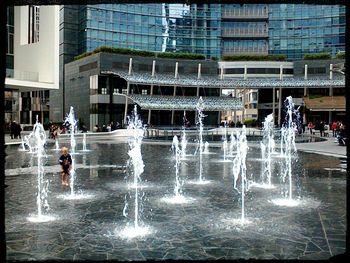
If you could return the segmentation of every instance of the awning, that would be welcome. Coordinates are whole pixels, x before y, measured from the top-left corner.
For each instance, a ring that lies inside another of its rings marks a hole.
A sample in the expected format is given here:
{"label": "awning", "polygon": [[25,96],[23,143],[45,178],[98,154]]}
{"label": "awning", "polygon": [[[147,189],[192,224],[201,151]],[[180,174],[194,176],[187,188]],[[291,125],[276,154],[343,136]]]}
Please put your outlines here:
{"label": "awning", "polygon": [[174,78],[174,75],[162,74],[157,74],[153,76],[149,73],[139,73],[133,72],[130,76],[126,71],[112,70],[108,70],[106,71],[101,71],[101,74],[112,74],[120,77],[132,84],[155,85],[183,86],[190,87],[202,87],[225,88],[250,88],[252,89],[280,87],[285,88],[302,88],[309,87],[307,88],[318,87],[345,87],[345,78],[343,75],[337,76],[334,75],[332,80],[327,76],[319,76],[306,80],[301,77],[287,77],[282,80],[278,78],[252,78],[244,79],[240,78],[220,79],[216,76],[202,76],[199,80],[196,75],[181,75],[177,78]]}
{"label": "awning", "polygon": [[[126,96],[138,104],[142,109],[161,110],[196,110],[197,104],[200,98],[192,96],[176,96],[146,95],[133,94]],[[229,97],[202,97],[203,103],[203,111],[217,111],[234,110],[238,110],[243,109],[243,105],[240,99]]]}
{"label": "awning", "polygon": [[345,96],[324,96],[322,97],[314,98],[304,97],[304,99],[305,107],[311,111],[345,111],[346,107]]}

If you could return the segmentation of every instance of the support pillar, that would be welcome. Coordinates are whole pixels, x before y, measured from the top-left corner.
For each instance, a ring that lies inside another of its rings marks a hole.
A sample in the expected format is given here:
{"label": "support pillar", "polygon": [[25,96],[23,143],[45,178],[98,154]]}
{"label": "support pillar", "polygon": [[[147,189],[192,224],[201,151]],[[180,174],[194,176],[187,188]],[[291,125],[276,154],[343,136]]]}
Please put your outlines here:
{"label": "support pillar", "polygon": [[[174,125],[174,112],[176,111],[172,110],[171,121],[171,125]],[[174,90],[173,94],[174,98],[176,95],[176,86],[174,86]]]}
{"label": "support pillar", "polygon": [[127,82],[127,96],[125,96],[125,106],[124,117],[123,124],[125,127],[126,123],[127,116],[128,104],[128,99],[130,84],[131,83]]}
{"label": "support pillar", "polygon": [[[148,122],[147,122],[149,126],[151,123],[151,111],[149,108],[148,115]],[[150,96],[154,95],[153,94],[153,83],[150,88]]]}
{"label": "support pillar", "polygon": [[30,110],[29,113],[29,124],[32,125],[33,124],[32,119],[32,110]]}
{"label": "support pillar", "polygon": [[279,91],[279,99],[278,114],[278,126],[281,127],[281,119],[282,103],[282,89],[280,86]]}
{"label": "support pillar", "polygon": [[[127,82],[127,91],[125,103],[125,108],[124,117],[123,124],[125,127],[126,123],[127,114],[128,104],[128,98],[130,86],[130,84],[131,83]],[[129,59],[129,64],[128,75],[131,75],[132,69],[132,58]]]}
{"label": "support pillar", "polygon": [[244,124],[246,111],[245,109],[246,97],[245,99],[246,95],[246,88],[243,88],[243,104],[242,119],[242,124]]}
{"label": "support pillar", "polygon": [[[332,122],[332,110],[329,110],[328,122],[330,126]],[[333,100],[333,88],[332,85],[329,89],[329,96],[332,97],[332,102]],[[332,63],[331,66],[333,66]]]}
{"label": "support pillar", "polygon": [[275,115],[276,117],[275,112],[275,107],[276,99],[275,97],[276,93],[275,95],[276,91],[274,87],[273,89],[273,101],[272,106],[273,120],[273,124],[275,127]]}
{"label": "support pillar", "polygon": [[[307,80],[308,78],[308,66],[306,63],[305,66],[304,79]],[[304,91],[304,97],[306,97],[308,92],[307,87],[305,84]]]}

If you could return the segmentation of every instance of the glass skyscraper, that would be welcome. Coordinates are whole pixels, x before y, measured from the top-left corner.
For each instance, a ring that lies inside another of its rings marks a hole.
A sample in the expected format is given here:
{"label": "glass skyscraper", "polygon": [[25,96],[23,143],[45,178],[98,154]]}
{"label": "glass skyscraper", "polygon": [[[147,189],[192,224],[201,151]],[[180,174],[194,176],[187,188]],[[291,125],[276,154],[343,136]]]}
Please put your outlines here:
{"label": "glass skyscraper", "polygon": [[345,51],[345,6],[329,5],[315,5],[293,4],[273,4],[269,6],[269,54],[285,54],[289,60],[295,60],[302,59],[305,53],[315,53],[326,52],[331,53],[333,58],[338,51]]}
{"label": "glass skyscraper", "polygon": [[188,52],[202,54],[208,58],[220,56],[220,5],[216,4],[195,4],[190,6],[181,4],[113,4],[85,5],[79,7],[79,38],[78,49],[79,53],[93,50],[102,45],[117,47],[138,49],[162,52]]}
{"label": "glass skyscraper", "polygon": [[221,21],[222,29],[222,55],[268,55],[268,5],[266,4],[243,5],[235,4],[223,4],[222,7]]}

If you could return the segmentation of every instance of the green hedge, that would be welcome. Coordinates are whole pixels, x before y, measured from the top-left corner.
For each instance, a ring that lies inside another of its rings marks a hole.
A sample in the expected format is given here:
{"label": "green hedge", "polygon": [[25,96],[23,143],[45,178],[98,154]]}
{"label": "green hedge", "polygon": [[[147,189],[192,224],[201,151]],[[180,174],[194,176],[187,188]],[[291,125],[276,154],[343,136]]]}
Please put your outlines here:
{"label": "green hedge", "polygon": [[164,52],[160,52],[162,53],[157,53],[157,57],[161,58],[182,59],[199,60],[204,60],[205,58],[205,56],[200,54],[188,53],[182,53]]}
{"label": "green hedge", "polygon": [[286,60],[286,56],[284,55],[234,55],[230,56],[224,56],[222,57],[222,61],[284,61]]}
{"label": "green hedge", "polygon": [[304,55],[304,60],[320,60],[331,59],[331,55],[328,53],[307,53],[305,54]]}
{"label": "green hedge", "polygon": [[339,52],[336,54],[336,58],[339,59],[345,59],[345,52]]}
{"label": "green hedge", "polygon": [[247,119],[244,121],[244,125],[246,125],[248,127],[256,127],[257,123],[257,120],[255,119]]}
{"label": "green hedge", "polygon": [[102,52],[119,54],[123,54],[139,56],[150,57],[168,58],[179,59],[204,60],[205,56],[200,54],[186,53],[179,53],[165,52],[159,53],[143,50],[132,49],[126,48],[117,48],[105,46],[102,46],[97,48],[91,52],[86,52],[75,57],[74,56],[74,60],[77,60],[91,55],[94,54]]}
{"label": "green hedge", "polygon": [[74,60],[78,60],[85,57],[89,56],[93,54],[93,52],[87,52],[83,53],[79,55],[74,57]]}

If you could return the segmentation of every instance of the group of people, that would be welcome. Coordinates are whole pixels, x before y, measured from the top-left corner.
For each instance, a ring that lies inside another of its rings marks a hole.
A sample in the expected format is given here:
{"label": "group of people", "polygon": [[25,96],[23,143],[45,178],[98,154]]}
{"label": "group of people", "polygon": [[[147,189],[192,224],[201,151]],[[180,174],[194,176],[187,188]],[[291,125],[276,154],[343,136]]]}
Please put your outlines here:
{"label": "group of people", "polygon": [[103,125],[101,129],[97,123],[94,127],[93,130],[93,132],[110,132],[120,128],[120,126],[119,122],[114,123],[113,120],[111,123],[106,126],[107,125]]}
{"label": "group of people", "polygon": [[60,126],[50,123],[49,126],[49,138],[56,139],[56,137],[60,134],[65,133],[65,127],[63,126],[64,125]]}
{"label": "group of people", "polygon": [[328,124],[322,121],[319,121],[321,122],[314,124],[311,120],[308,125],[309,130],[310,134],[314,134],[315,129],[320,131],[320,136],[323,137],[328,135],[329,136],[330,135],[330,131],[332,131],[333,138],[334,137],[336,137],[336,142],[337,142],[341,145],[345,145],[346,143],[346,129],[345,124],[344,124],[340,121],[333,121],[332,123]]}
{"label": "group of people", "polygon": [[325,122],[324,121],[316,122],[316,124],[313,123],[315,122],[310,121],[308,124],[308,128],[310,132],[310,134],[314,134],[315,129],[320,131],[320,136],[322,137],[327,135],[328,132],[329,134],[331,129],[333,137],[336,137],[339,132],[344,129],[345,129],[345,125],[340,121],[334,121],[330,124],[328,124]]}
{"label": "group of people", "polygon": [[17,139],[17,138],[21,139],[21,133],[22,129],[20,125],[21,124],[19,124],[15,121],[13,121],[10,126],[10,135],[11,139]]}

